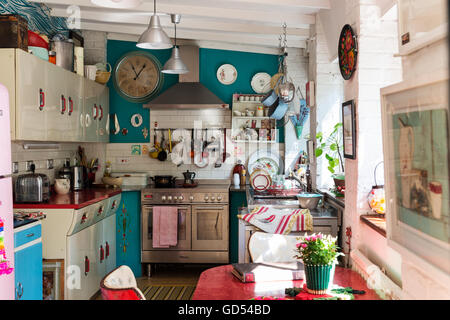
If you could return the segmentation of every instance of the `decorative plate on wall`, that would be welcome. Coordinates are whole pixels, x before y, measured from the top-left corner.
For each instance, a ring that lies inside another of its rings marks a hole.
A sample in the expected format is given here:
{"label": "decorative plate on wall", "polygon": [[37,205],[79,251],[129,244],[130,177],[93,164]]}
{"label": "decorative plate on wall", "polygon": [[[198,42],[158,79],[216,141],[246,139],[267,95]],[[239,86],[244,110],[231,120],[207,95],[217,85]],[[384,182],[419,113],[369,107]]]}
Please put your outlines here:
{"label": "decorative plate on wall", "polygon": [[220,66],[217,71],[217,78],[219,82],[225,85],[229,85],[235,82],[237,78],[237,71],[235,67],[233,65],[229,64],[225,64],[221,66]]}
{"label": "decorative plate on wall", "polygon": [[339,40],[339,45],[338,49],[340,70],[342,75],[345,80],[349,80],[353,75],[356,69],[357,61],[357,40],[353,30],[351,26],[347,24],[343,28],[340,35]]}
{"label": "decorative plate on wall", "polygon": [[254,75],[251,81],[251,86],[253,90],[257,93],[268,93],[271,89],[271,77],[269,74],[264,72],[261,72]]}

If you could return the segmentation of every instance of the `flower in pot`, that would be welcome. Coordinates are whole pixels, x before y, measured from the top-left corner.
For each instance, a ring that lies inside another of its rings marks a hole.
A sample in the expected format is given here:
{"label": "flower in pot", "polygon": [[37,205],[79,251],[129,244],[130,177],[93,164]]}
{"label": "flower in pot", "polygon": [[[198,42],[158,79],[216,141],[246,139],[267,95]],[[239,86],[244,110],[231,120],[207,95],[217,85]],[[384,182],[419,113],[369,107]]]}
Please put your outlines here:
{"label": "flower in pot", "polygon": [[325,138],[322,132],[317,133],[316,137],[317,141],[317,146],[315,150],[316,159],[324,155],[328,163],[328,170],[332,175],[335,185],[334,191],[337,196],[343,196],[344,192],[340,192],[345,189],[345,185],[344,164],[342,154],[343,147],[342,146],[342,123],[340,122],[333,127],[333,130],[327,138]]}
{"label": "flower in pot", "polygon": [[336,238],[329,235],[324,235],[320,233],[308,236],[296,238],[301,241],[296,246],[297,248],[295,258],[302,260],[304,266],[306,285],[307,291],[312,294],[324,294],[328,292],[333,282],[335,267],[338,257],[345,255],[338,251],[340,249],[336,244]]}

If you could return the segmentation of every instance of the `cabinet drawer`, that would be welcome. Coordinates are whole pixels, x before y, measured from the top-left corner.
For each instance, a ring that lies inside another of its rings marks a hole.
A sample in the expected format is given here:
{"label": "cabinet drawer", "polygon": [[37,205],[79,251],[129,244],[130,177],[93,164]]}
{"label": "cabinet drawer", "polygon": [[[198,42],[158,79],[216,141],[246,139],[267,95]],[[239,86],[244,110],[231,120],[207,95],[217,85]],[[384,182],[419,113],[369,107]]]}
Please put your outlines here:
{"label": "cabinet drawer", "polygon": [[15,248],[16,248],[34,240],[41,238],[41,225],[37,225],[35,226],[27,229],[14,233],[14,242]]}

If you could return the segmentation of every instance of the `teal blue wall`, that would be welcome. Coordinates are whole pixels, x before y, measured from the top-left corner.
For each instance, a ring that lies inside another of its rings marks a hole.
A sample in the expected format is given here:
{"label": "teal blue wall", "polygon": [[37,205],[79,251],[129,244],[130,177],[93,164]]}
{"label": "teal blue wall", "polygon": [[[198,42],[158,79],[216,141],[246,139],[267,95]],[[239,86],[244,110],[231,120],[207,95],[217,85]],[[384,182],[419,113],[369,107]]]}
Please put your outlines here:
{"label": "teal blue wall", "polygon": [[[149,109],[144,109],[142,103],[132,103],[121,97],[115,90],[112,77],[107,86],[110,88],[110,114],[117,114],[119,122],[121,128],[127,128],[129,132],[125,136],[120,132],[118,135],[110,134],[110,142],[115,143],[145,143],[150,141],[150,135],[145,139],[142,134],[142,130],[145,126],[149,130],[150,118]],[[107,40],[107,60],[113,68],[120,58],[125,54],[132,51],[145,51],[149,52],[157,58],[162,66],[170,57],[171,53],[171,49],[161,50],[146,50],[136,47],[136,43],[127,41]],[[169,75],[160,73],[164,80],[160,94],[178,82],[178,75]],[[132,115],[138,113],[143,116],[143,124],[137,128],[133,127],[130,122]],[[111,122],[112,126],[115,122]]]}
{"label": "teal blue wall", "polygon": [[[200,82],[225,102],[232,105],[232,93],[255,93],[251,87],[251,80],[254,75],[259,72],[266,72],[273,76],[278,70],[278,56],[274,55],[242,52],[236,51],[211,49],[201,48],[199,53],[200,73]],[[115,91],[112,78],[108,83],[110,90],[110,114],[118,114],[120,128],[128,128],[128,134],[124,136],[121,132],[117,135],[110,135],[110,142],[115,143],[145,143],[150,141],[150,134],[145,140],[142,134],[142,128],[150,124],[150,114],[149,109],[144,109],[142,104],[133,103],[129,102],[123,98]],[[134,42],[112,40],[108,40],[107,45],[107,60],[113,68],[122,55],[130,51],[143,50],[136,47]],[[223,64],[232,64],[237,69],[238,75],[237,80],[232,85],[223,85],[217,79],[217,69]],[[149,50],[159,61],[163,66],[170,57],[171,53],[170,48],[165,50]],[[178,76],[164,74],[164,83],[159,95],[173,85],[178,82]],[[130,123],[131,116],[136,113],[140,113],[143,117],[143,125],[138,128],[132,127]],[[284,129],[280,129],[280,142],[284,142]]]}
{"label": "teal blue wall", "polygon": [[[231,106],[233,93],[255,93],[251,86],[251,80],[254,75],[259,72],[265,72],[272,75],[278,72],[278,56],[274,55],[253,53],[225,50],[210,49],[202,48],[200,51],[200,82],[225,102]],[[230,85],[224,85],[219,82],[217,78],[217,69],[224,64],[231,64],[237,69],[238,76],[235,82]]]}

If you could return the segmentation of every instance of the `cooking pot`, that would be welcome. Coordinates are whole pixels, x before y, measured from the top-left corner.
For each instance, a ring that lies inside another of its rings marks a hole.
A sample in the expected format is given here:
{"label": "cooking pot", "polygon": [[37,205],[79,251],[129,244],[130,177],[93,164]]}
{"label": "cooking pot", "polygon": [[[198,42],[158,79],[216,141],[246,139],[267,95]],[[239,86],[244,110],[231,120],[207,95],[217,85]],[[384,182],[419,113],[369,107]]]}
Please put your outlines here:
{"label": "cooking pot", "polygon": [[278,120],[282,119],[285,115],[288,109],[289,105],[286,103],[281,99],[279,99],[278,104],[277,106],[273,108],[273,107],[270,108],[269,115],[270,118]]}
{"label": "cooking pot", "polygon": [[290,82],[285,79],[279,86],[279,94],[280,100],[285,101],[283,102],[288,103],[290,102],[294,99],[295,93],[295,87],[292,82]]}
{"label": "cooking pot", "polygon": [[174,187],[176,178],[170,175],[166,175],[164,176],[156,176],[151,178],[154,182],[156,188],[167,188]]}
{"label": "cooking pot", "polygon": [[52,51],[56,51],[56,65],[62,67],[67,70],[73,71],[74,53],[74,45],[73,40],[70,39],[66,40],[53,40],[52,45]]}
{"label": "cooking pot", "polygon": [[279,77],[273,89],[264,97],[263,97],[262,101],[261,101],[263,105],[269,107],[273,107],[273,105],[277,103],[277,100],[279,100],[279,97],[277,93],[277,89],[281,80],[282,77]]}

